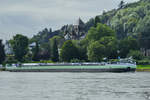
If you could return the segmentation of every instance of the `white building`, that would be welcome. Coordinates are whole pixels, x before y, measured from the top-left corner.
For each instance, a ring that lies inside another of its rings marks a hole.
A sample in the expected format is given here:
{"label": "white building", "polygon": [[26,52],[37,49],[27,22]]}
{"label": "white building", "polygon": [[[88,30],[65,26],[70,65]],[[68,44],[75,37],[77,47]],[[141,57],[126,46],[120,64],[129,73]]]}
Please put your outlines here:
{"label": "white building", "polygon": [[7,41],[6,40],[5,47],[5,53],[6,55],[10,55],[13,54],[13,51],[11,46],[9,42]]}

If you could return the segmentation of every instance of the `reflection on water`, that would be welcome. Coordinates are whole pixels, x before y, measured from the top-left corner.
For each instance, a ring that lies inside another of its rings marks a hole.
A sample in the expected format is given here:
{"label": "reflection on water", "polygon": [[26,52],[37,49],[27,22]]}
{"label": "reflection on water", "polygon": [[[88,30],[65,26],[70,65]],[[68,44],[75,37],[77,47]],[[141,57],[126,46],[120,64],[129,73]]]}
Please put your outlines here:
{"label": "reflection on water", "polygon": [[16,73],[4,72],[0,72],[0,100],[150,100],[150,73]]}

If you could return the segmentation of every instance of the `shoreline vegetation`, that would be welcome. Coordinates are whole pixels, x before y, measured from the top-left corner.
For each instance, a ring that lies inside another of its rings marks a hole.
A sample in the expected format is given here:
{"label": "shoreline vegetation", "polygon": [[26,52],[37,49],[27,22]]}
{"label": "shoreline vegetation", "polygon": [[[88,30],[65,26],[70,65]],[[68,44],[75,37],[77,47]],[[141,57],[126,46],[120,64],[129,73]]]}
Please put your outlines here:
{"label": "shoreline vegetation", "polygon": [[139,72],[150,72],[150,65],[137,65],[136,71]]}

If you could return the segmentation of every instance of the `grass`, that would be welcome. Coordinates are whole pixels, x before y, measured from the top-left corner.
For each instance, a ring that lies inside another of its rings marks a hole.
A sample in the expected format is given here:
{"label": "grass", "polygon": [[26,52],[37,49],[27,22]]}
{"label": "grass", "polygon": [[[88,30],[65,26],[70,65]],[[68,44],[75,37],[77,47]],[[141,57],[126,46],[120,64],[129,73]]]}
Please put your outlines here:
{"label": "grass", "polygon": [[150,69],[150,65],[137,65],[137,69]]}
{"label": "grass", "polygon": [[139,72],[150,72],[150,65],[137,65],[136,71]]}

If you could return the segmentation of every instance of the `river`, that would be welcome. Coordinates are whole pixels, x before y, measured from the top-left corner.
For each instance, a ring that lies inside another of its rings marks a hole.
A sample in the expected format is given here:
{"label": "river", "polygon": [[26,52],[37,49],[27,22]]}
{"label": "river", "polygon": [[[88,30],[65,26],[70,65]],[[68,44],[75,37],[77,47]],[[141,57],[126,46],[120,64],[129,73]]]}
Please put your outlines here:
{"label": "river", "polygon": [[139,72],[133,73],[18,73],[4,72],[0,72],[0,100],[150,100],[150,73]]}

